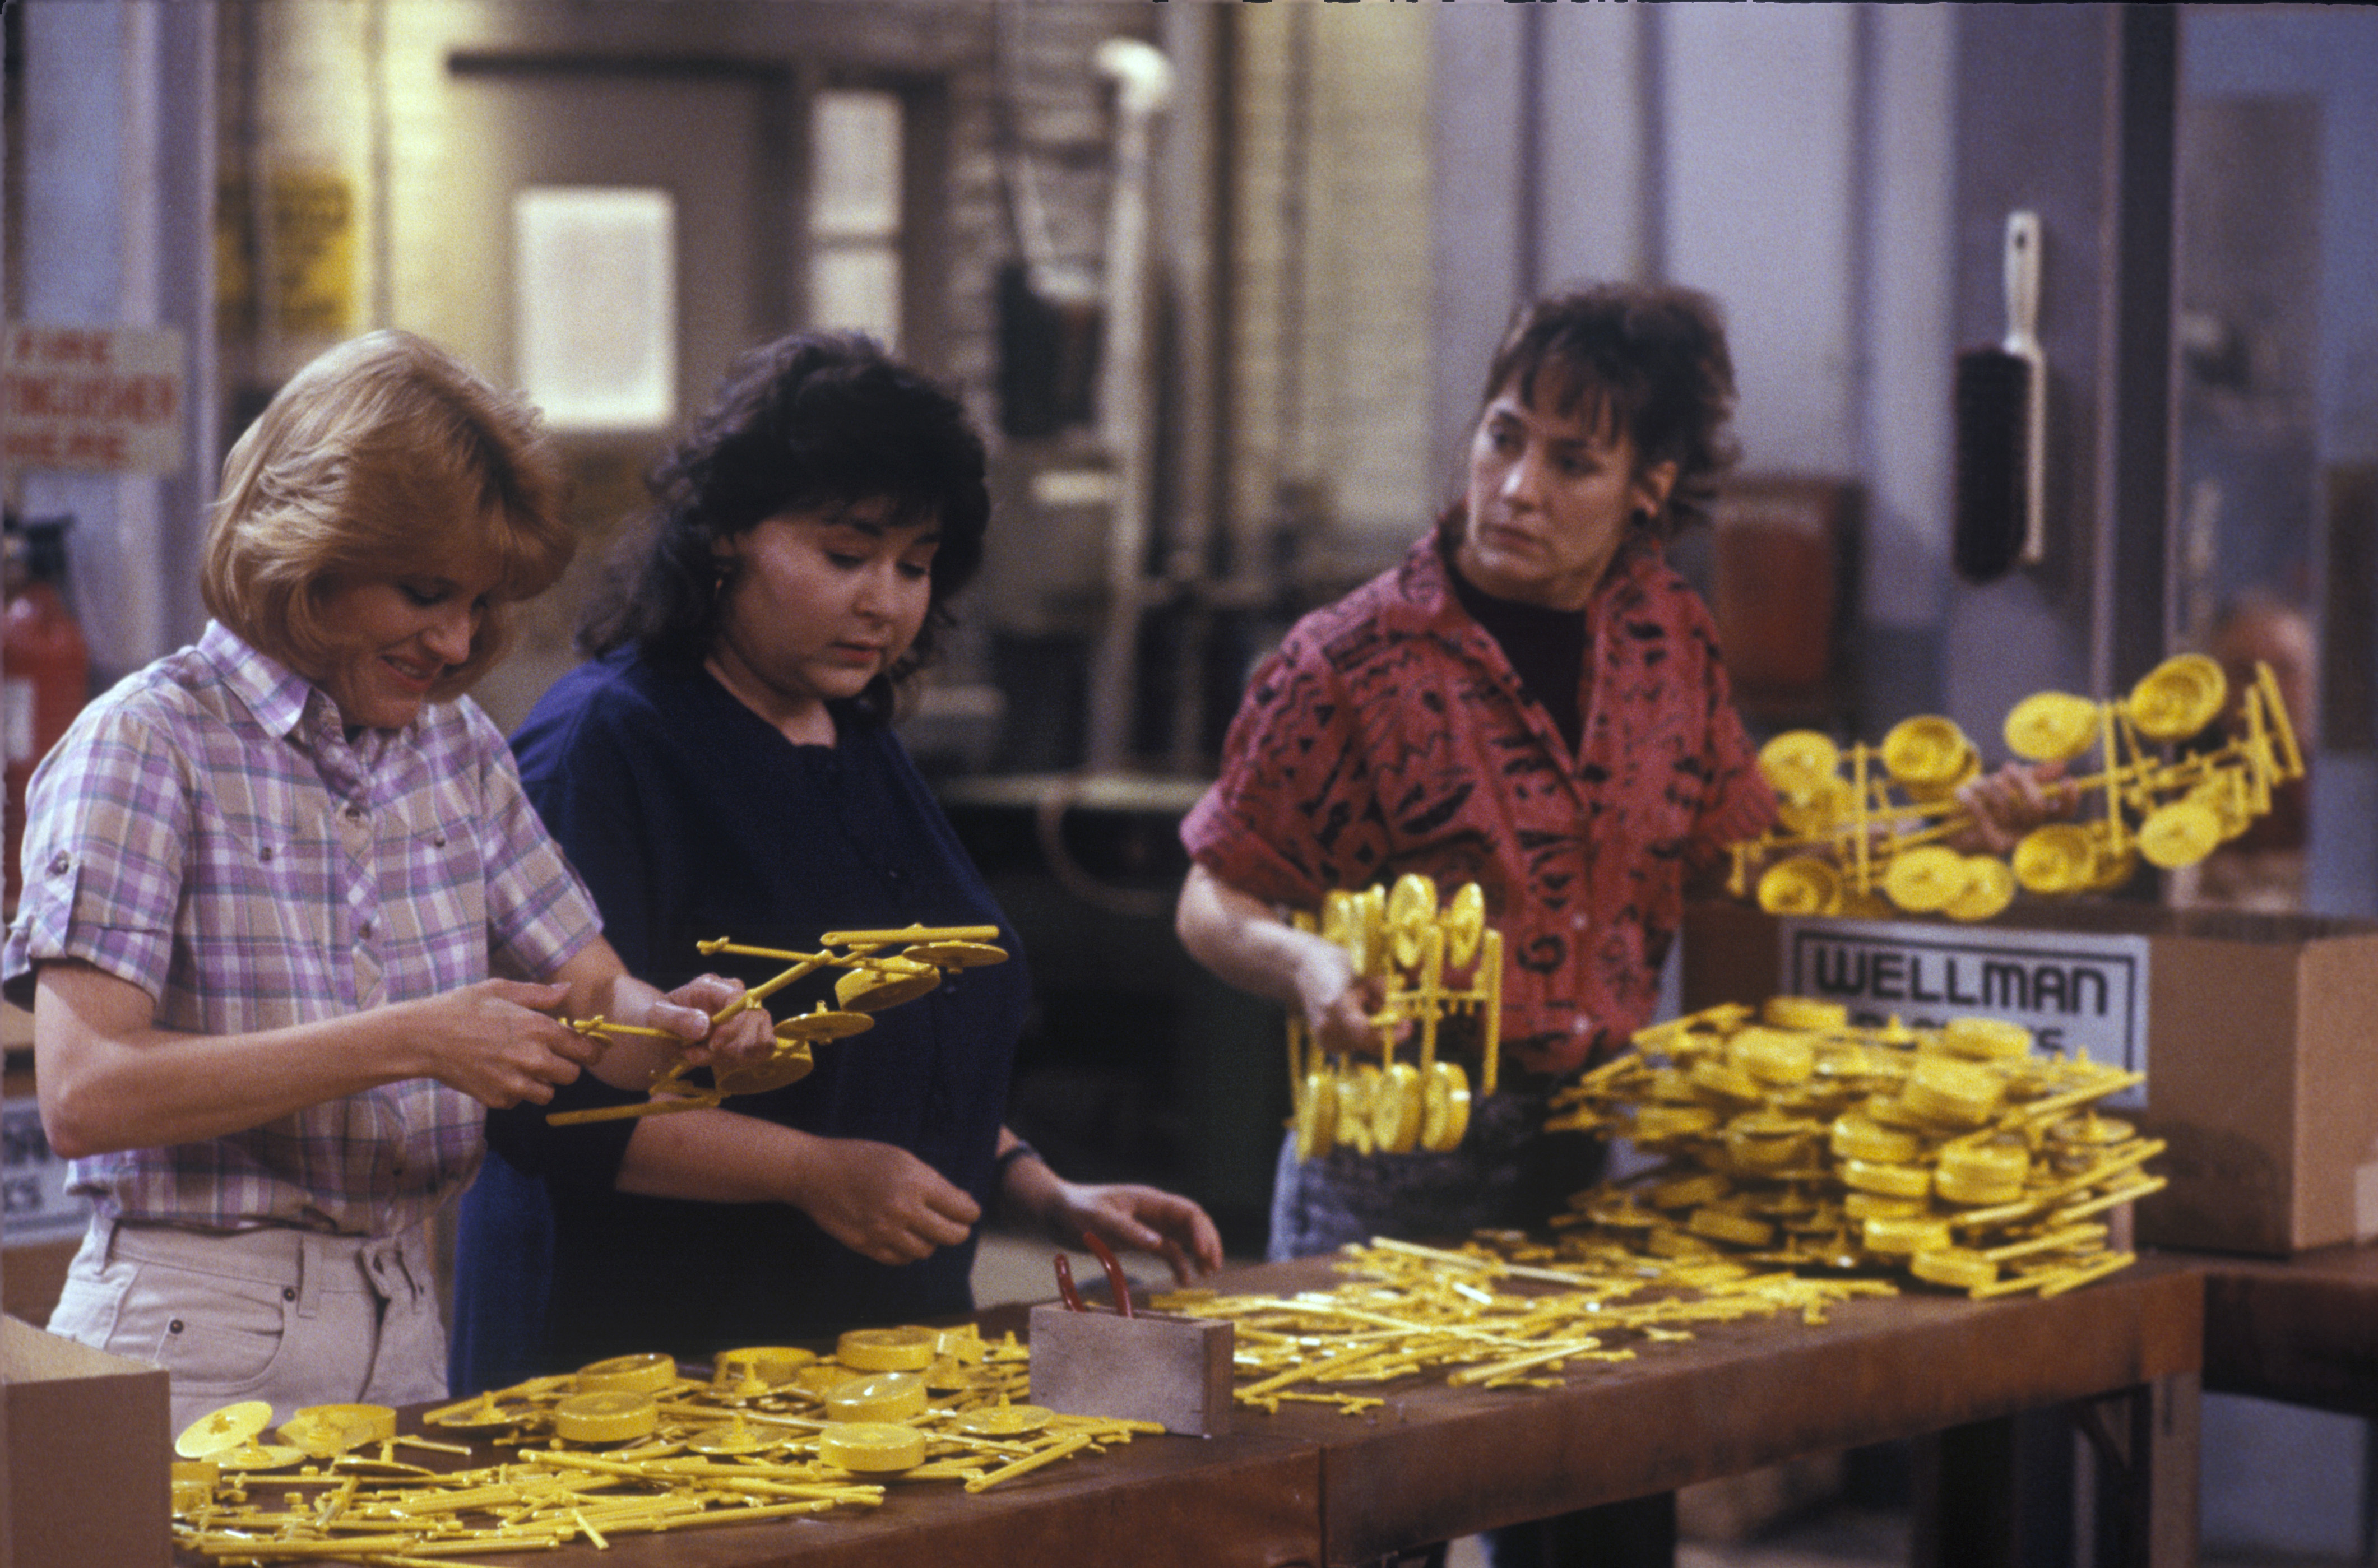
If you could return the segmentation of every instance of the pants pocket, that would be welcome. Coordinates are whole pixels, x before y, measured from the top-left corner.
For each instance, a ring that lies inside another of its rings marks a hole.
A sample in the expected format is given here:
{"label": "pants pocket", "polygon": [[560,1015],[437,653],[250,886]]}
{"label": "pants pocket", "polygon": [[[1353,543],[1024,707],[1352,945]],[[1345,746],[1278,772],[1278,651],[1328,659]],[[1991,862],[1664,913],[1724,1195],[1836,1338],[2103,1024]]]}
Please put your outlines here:
{"label": "pants pocket", "polygon": [[266,1383],[286,1346],[286,1314],[292,1304],[278,1287],[143,1262],[138,1264],[119,1309],[111,1350],[151,1360],[167,1370],[177,1395],[195,1391],[234,1395]]}

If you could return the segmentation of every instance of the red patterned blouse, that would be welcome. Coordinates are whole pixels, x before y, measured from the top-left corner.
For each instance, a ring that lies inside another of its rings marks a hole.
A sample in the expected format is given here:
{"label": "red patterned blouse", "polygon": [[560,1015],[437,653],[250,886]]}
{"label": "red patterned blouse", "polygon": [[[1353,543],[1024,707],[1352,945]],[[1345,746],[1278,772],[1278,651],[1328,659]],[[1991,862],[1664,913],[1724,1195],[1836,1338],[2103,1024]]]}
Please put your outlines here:
{"label": "red patterned blouse", "polygon": [[1263,900],[1312,910],[1329,888],[1359,889],[1412,870],[1432,875],[1443,892],[1475,880],[1506,944],[1503,1034],[1507,1059],[1524,1070],[1562,1074],[1623,1047],[1656,1008],[1659,973],[1680,920],[1687,878],[1722,865],[1727,844],[1759,833],[1775,807],[1731,697],[1707,607],[1651,547],[1622,551],[1587,607],[1580,752],[1573,756],[1545,710],[1529,699],[1497,643],[1459,604],[1434,531],[1398,565],[1335,604],[1304,616],[1255,675],[1227,737],[1222,775],[1183,821],[1183,839],[1193,857],[1223,882]]}

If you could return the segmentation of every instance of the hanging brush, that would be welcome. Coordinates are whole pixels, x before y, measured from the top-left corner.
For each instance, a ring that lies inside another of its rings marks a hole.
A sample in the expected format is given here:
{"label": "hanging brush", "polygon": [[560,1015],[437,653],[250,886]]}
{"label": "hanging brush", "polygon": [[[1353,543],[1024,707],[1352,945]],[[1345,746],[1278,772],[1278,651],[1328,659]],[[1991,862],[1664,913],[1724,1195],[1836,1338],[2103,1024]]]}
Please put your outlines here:
{"label": "hanging brush", "polygon": [[2019,210],[2008,214],[2003,270],[2009,330],[2001,345],[1960,353],[1954,375],[1955,448],[1953,559],[1958,574],[1976,583],[1993,581],[2019,564],[2036,564],[2044,554],[2045,362],[2036,329],[2040,290],[2040,223],[2036,211]]}

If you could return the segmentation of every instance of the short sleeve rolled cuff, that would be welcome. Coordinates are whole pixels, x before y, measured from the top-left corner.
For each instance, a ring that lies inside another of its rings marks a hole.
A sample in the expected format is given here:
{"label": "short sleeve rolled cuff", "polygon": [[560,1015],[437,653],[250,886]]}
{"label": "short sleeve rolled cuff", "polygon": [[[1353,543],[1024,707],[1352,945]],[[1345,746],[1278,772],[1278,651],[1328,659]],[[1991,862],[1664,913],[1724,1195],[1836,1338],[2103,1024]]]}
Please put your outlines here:
{"label": "short sleeve rolled cuff", "polygon": [[1303,618],[1254,676],[1226,740],[1221,775],[1183,823],[1183,841],[1195,861],[1228,885],[1289,908],[1313,909],[1329,889],[1359,889],[1413,870],[1433,877],[1443,892],[1476,880],[1505,942],[1502,1032],[1507,1057],[1526,1071],[1562,1074],[1618,1049],[1655,1010],[1660,970],[1681,920],[1686,881],[1723,863],[1730,844],[1757,836],[1773,819],[1774,802],[1732,700],[1707,607],[1652,549],[1622,552],[1590,604],[1581,694],[1582,740],[1573,754],[1488,634],[1460,608],[1435,536],[1418,542],[1400,564],[1338,603]]}
{"label": "short sleeve rolled cuff", "polygon": [[[496,975],[526,979],[550,974],[600,931],[591,899],[528,803],[501,734],[467,699],[428,705],[406,729],[344,734],[328,695],[216,624],[197,642],[138,672],[90,705],[38,771],[29,792],[24,892],[0,959],[9,997],[28,1004],[35,966],[50,960],[82,960],[154,997],[160,1028],[229,1035],[306,1023],[449,992]],[[426,1078],[383,1084],[224,1138],[76,1160],[69,1181],[109,1217],[220,1228],[281,1224],[349,1234],[390,1234],[421,1222],[474,1172],[483,1148],[483,1107],[461,1092]]]}

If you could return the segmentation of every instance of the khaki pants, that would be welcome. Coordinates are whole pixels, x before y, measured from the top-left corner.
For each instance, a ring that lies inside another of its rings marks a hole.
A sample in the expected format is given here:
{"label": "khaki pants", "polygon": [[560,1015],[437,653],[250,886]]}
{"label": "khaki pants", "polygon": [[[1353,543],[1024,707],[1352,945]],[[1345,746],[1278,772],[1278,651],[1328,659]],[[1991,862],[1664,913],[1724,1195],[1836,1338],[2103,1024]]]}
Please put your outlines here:
{"label": "khaki pants", "polygon": [[172,1418],[176,1433],[226,1403],[258,1400],[270,1403],[276,1424],[305,1406],[341,1403],[408,1404],[444,1398],[446,1353],[426,1227],[386,1238],[342,1237],[280,1227],[221,1234],[93,1219],[48,1327],[64,1337],[163,1367],[171,1378]]}

